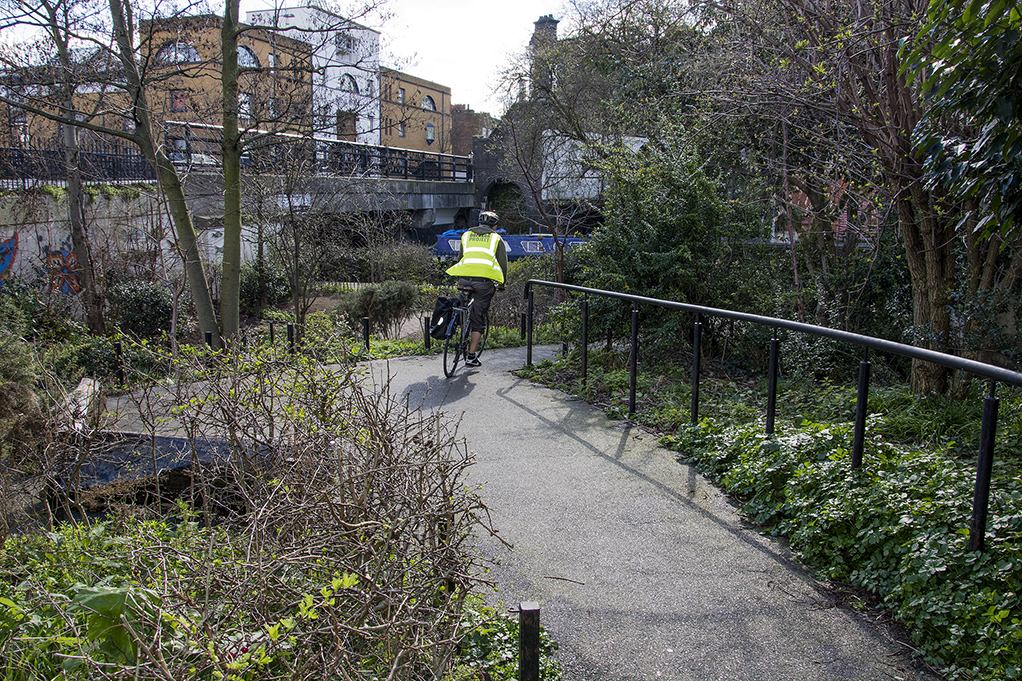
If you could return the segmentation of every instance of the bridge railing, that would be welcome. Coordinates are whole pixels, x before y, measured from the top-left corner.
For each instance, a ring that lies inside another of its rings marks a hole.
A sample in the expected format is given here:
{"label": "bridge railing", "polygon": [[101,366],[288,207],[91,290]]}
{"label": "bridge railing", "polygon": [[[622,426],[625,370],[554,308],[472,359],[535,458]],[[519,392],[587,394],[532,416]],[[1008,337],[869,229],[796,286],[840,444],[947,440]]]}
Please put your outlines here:
{"label": "bridge railing", "polygon": [[[473,169],[470,157],[284,134],[266,134],[242,155],[242,168],[245,173],[279,174],[282,168],[304,168],[307,173],[317,175],[450,182],[473,182]],[[6,188],[29,187],[45,184],[62,185],[67,182],[67,170],[62,149],[51,143],[44,147],[24,146],[0,147],[0,185]],[[103,183],[155,181],[155,174],[144,155],[129,147],[97,141],[81,147],[80,164],[84,182]],[[166,149],[171,160],[182,170],[214,172],[222,166],[222,133],[218,126],[171,123],[166,139]]]}
{"label": "bridge railing", "polygon": [[[243,172],[277,174],[282,167],[301,167],[310,173],[319,175],[454,182],[471,182],[473,178],[472,158],[441,153],[382,146],[306,135],[253,131],[248,149],[242,156]],[[196,123],[168,122],[167,145],[175,162],[193,167],[197,165],[220,166],[221,160],[222,130],[220,126]]]}
{"label": "bridge railing", "polygon": [[[25,146],[13,147],[0,147],[0,185],[8,189],[33,187],[42,184],[62,186],[67,182],[67,168],[63,149],[58,148]],[[141,153],[119,146],[82,144],[79,151],[79,163],[84,183],[145,182],[155,180],[155,174],[147,160]]]}
{"label": "bridge railing", "polygon": [[581,337],[580,342],[583,386],[586,382],[588,359],[588,296],[595,296],[632,302],[631,332],[629,414],[635,414],[638,347],[638,306],[645,305],[694,313],[693,344],[693,362],[691,372],[691,423],[698,422],[702,316],[737,320],[773,328],[774,332],[770,347],[767,405],[765,431],[768,436],[774,433],[779,350],[778,329],[829,338],[861,347],[865,350],[859,369],[851,467],[854,471],[862,466],[870,371],[869,350],[884,352],[928,362],[990,380],[989,393],[984,402],[972,519],[969,538],[969,550],[983,550],[989,503],[998,407],[995,391],[997,382],[1022,388],[1022,373],[932,350],[849,332],[777,318],[540,280],[528,280],[523,293],[528,301],[526,317],[527,351],[526,364],[532,366],[532,351],[534,287],[546,287],[582,293]]}

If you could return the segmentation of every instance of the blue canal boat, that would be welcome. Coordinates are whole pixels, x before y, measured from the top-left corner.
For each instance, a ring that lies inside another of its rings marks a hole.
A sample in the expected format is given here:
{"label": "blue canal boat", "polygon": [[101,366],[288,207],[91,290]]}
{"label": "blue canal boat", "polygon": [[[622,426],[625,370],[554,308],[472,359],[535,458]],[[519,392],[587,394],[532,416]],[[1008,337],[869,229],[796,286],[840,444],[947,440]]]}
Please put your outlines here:
{"label": "blue canal boat", "polygon": [[[520,235],[509,235],[498,229],[506,245],[508,260],[513,261],[519,258],[531,256],[538,256],[555,252],[556,248],[555,237],[548,234]],[[442,259],[456,259],[460,254],[461,235],[465,230],[449,230],[439,235],[432,249],[436,256]],[[584,238],[568,236],[565,245],[566,249],[574,248],[585,242]]]}

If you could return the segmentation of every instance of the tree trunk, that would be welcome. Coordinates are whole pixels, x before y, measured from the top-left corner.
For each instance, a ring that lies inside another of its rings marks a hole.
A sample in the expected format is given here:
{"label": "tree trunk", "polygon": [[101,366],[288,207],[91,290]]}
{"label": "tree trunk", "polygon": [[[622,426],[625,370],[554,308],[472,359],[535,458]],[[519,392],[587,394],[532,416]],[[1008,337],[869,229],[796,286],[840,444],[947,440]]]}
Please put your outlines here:
{"label": "tree trunk", "polygon": [[158,146],[153,132],[152,115],[142,84],[133,44],[134,28],[131,17],[120,0],[109,0],[118,56],[122,65],[128,93],[133,104],[133,116],[135,124],[134,140],[156,172],[160,188],[167,199],[170,216],[176,233],[178,248],[183,260],[196,311],[197,318],[201,332],[211,334],[215,347],[220,348],[220,333],[202,261],[198,249],[198,241],[177,170],[166,154],[162,146]]}
{"label": "tree trunk", "polygon": [[102,335],[106,333],[104,314],[104,300],[98,291],[90,243],[88,238],[84,213],[84,193],[80,165],[80,156],[77,140],[77,130],[71,126],[64,126],[64,153],[67,170],[67,196],[72,240],[86,321],[89,331],[96,335]]}
{"label": "tree trunk", "polygon": [[[104,300],[98,291],[90,243],[88,238],[84,213],[84,194],[81,172],[77,128],[66,124],[63,128],[63,147],[67,181],[67,198],[71,236],[86,323],[91,333],[101,335],[106,333],[104,314]],[[57,49],[60,67],[58,76],[65,106],[68,112],[75,112],[74,87],[70,52],[68,48],[68,36],[59,30],[62,24],[54,7],[46,3],[46,8],[52,38]]]}
{"label": "tree trunk", "polygon": [[238,121],[239,71],[238,58],[239,0],[227,0],[221,32],[222,50],[223,139],[222,144],[222,157],[225,187],[223,228],[224,236],[220,309],[223,332],[226,338],[234,339],[238,336],[240,325],[240,308],[241,234],[242,229],[241,208],[241,144]]}
{"label": "tree trunk", "polygon": [[[926,209],[929,203],[928,194],[916,183],[904,192],[912,197],[898,200],[899,221],[912,283],[914,324],[924,338],[923,346],[940,351],[949,351],[951,321],[949,309],[949,293],[954,285],[955,273],[951,239],[952,233],[946,222]],[[911,386],[913,391],[919,393],[944,393],[948,385],[948,371],[943,367],[914,359],[912,367]]]}

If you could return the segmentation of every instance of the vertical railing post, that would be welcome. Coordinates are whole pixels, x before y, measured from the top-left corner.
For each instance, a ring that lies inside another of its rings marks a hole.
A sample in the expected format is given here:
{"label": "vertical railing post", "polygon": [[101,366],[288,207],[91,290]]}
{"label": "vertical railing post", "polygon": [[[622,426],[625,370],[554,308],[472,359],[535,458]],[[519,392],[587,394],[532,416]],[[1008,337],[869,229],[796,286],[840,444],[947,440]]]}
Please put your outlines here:
{"label": "vertical railing post", "polygon": [[631,319],[631,342],[630,365],[630,383],[629,406],[629,415],[633,415],[636,410],[636,394],[637,372],[638,350],[638,310],[633,307]]}
{"label": "vertical railing post", "polygon": [[539,604],[535,602],[524,602],[519,605],[519,681],[539,681],[540,609]]}
{"label": "vertical railing post", "polygon": [[779,352],[779,343],[775,327],[773,337],[770,343],[767,410],[765,431],[767,435],[773,435],[775,427],[776,401]]}
{"label": "vertical railing post", "polygon": [[996,381],[991,381],[989,394],[984,400],[979,452],[972,518],[969,536],[969,551],[984,551],[985,533],[987,521],[997,418],[999,401],[995,396]]}
{"label": "vertical railing post", "polygon": [[701,342],[701,325],[699,313],[696,313],[693,331],[693,359],[691,385],[691,424],[697,424],[699,419],[699,390],[700,368]]}
{"label": "vertical railing post", "polygon": [[370,350],[370,321],[369,317],[363,317],[362,320],[363,340],[365,349],[368,354]]}
{"label": "vertical railing post", "polygon": [[270,346],[274,345],[275,339],[275,322],[270,321],[269,326],[269,332]]}
{"label": "vertical railing post", "polygon": [[527,351],[526,366],[532,366],[532,350],[533,338],[534,316],[534,290],[530,287],[528,295],[527,316]]}
{"label": "vertical railing post", "polygon": [[860,469],[862,465],[866,419],[868,411],[868,394],[871,366],[869,360],[869,349],[865,347],[863,359],[860,363],[858,379],[856,409],[854,428],[852,459],[852,471]]}
{"label": "vertical railing post", "polygon": [[429,316],[423,317],[424,333],[424,350],[430,350],[431,348],[430,322],[431,320]]}
{"label": "vertical railing post", "polygon": [[295,328],[293,323],[287,323],[287,337],[289,348],[289,353],[294,356],[295,352]]}
{"label": "vertical railing post", "polygon": [[525,340],[526,336],[527,312],[522,312],[520,316],[520,339]]}
{"label": "vertical railing post", "polygon": [[587,383],[588,351],[588,310],[589,304],[587,295],[583,295],[582,304],[581,349],[582,353],[581,358],[581,368],[582,374],[581,383],[584,389]]}

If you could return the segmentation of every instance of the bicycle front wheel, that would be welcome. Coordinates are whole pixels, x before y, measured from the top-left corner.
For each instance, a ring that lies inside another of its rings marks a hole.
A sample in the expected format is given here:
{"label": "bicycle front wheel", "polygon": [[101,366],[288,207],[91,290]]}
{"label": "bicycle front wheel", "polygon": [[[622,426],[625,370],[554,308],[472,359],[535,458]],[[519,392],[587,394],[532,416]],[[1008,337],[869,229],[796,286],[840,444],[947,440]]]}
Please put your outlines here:
{"label": "bicycle front wheel", "polygon": [[444,343],[443,360],[444,372],[445,376],[449,378],[453,376],[462,357],[465,344],[465,327],[461,322],[461,317],[459,313],[455,326],[454,332],[446,338]]}

